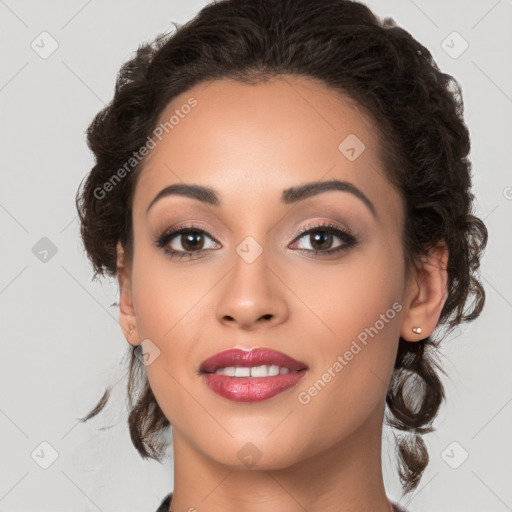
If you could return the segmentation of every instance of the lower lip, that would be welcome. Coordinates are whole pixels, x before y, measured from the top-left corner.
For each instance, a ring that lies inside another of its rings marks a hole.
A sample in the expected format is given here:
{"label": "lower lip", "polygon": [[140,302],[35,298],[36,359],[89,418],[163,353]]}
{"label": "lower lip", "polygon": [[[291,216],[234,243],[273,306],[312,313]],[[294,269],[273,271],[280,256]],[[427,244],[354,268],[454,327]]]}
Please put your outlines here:
{"label": "lower lip", "polygon": [[252,402],[266,400],[296,385],[306,375],[306,370],[302,370],[293,373],[268,377],[232,377],[224,375],[212,373],[207,373],[203,374],[206,383],[211,390],[221,396],[232,401],[243,402]]}

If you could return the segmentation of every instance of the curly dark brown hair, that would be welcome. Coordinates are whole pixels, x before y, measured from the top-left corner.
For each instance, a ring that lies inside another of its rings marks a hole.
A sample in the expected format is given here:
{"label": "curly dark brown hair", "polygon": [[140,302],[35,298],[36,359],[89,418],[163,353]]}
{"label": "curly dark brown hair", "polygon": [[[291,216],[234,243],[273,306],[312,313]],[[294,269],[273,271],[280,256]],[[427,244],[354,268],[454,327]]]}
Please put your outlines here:
{"label": "curly dark brown hair", "polygon": [[[378,19],[364,4],[346,0],[223,0],[205,6],[191,21],[139,47],[134,57],[126,62],[119,71],[113,100],[95,116],[87,131],[88,143],[97,161],[77,192],[76,202],[84,245],[95,275],[116,275],[116,244],[120,240],[129,260],[133,252],[132,201],[137,178],[144,164],[144,158],[102,198],[98,191],[151,137],[162,112],[173,98],[199,83],[228,77],[243,83],[254,83],[280,75],[296,75],[314,78],[355,101],[374,121],[380,141],[380,156],[390,182],[397,187],[405,201],[404,252],[410,264],[442,240],[449,249],[447,297],[438,323],[445,331],[411,344],[400,337],[394,370],[386,400],[386,420],[398,433],[398,471],[405,494],[416,488],[429,459],[422,434],[433,431],[432,423],[446,395],[437,372],[442,370],[437,359],[439,343],[456,325],[475,319],[483,308],[485,295],[478,273],[481,256],[487,242],[487,228],[473,213],[471,186],[470,137],[463,118],[463,103],[460,85],[453,77],[440,71],[430,52],[391,18]],[[132,352],[129,367],[128,397],[131,410],[128,420],[132,442],[142,457],[160,460],[165,445],[160,436],[170,424],[157,404],[140,359]],[[96,406],[82,421],[97,415],[109,400],[110,387]]]}

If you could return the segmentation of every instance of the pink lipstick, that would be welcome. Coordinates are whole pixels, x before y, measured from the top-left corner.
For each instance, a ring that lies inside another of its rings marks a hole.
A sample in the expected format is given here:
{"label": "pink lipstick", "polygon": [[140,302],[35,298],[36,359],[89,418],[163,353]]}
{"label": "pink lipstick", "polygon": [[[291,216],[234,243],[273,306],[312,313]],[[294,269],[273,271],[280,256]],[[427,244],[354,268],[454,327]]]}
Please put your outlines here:
{"label": "pink lipstick", "polygon": [[246,402],[260,401],[268,399],[294,386],[305,376],[308,366],[304,363],[279,352],[269,349],[254,349],[250,351],[246,351],[239,349],[229,349],[210,357],[201,364],[200,369],[205,382],[212,391],[223,397],[233,401]]}

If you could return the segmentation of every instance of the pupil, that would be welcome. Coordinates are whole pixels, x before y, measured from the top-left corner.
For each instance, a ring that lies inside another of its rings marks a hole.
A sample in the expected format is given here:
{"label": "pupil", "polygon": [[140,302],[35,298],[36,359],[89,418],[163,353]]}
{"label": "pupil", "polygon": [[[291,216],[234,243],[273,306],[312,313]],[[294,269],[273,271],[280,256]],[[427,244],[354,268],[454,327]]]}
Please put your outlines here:
{"label": "pupil", "polygon": [[202,245],[202,237],[203,237],[202,233],[191,233],[186,235],[182,235],[182,246],[183,246],[185,250],[190,250],[197,249],[197,247]]}
{"label": "pupil", "polygon": [[311,246],[317,250],[321,249],[325,249],[329,247],[332,240],[332,234],[325,231],[317,232],[317,234],[311,235]]}

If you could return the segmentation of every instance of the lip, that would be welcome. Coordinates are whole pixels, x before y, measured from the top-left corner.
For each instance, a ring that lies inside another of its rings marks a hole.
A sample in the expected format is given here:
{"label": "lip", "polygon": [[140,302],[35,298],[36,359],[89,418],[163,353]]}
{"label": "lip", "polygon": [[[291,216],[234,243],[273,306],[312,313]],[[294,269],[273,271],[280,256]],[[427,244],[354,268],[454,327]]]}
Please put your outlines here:
{"label": "lip", "polygon": [[291,371],[297,371],[304,370],[308,368],[306,364],[280,352],[271,349],[261,348],[248,351],[240,349],[229,349],[214,355],[207,359],[201,364],[200,369],[201,373],[214,373],[217,369],[231,366],[248,367],[267,365],[276,365],[287,368]]}
{"label": "lip", "polygon": [[[250,351],[246,351],[239,349],[229,349],[213,356],[204,361],[200,367],[204,381],[211,390],[222,397],[237,402],[254,402],[268,399],[294,386],[306,375],[308,366],[304,363],[282,353],[269,349],[254,349]],[[233,377],[214,373],[216,369],[232,366],[249,367],[262,365],[276,365],[289,369],[291,373],[267,377]]]}

